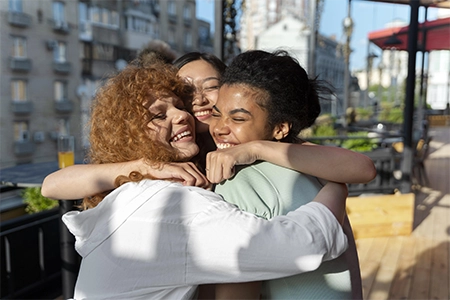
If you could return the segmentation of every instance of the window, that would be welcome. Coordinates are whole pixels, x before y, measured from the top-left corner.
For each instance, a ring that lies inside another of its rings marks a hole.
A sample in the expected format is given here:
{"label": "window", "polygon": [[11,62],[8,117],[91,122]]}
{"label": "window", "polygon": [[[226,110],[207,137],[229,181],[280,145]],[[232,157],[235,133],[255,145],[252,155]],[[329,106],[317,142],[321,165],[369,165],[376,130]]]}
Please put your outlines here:
{"label": "window", "polygon": [[16,121],[18,122],[14,122],[14,140],[17,142],[24,142],[29,141],[29,127],[28,122],[22,121]]}
{"label": "window", "polygon": [[22,0],[9,0],[9,11],[16,12],[22,12]]}
{"label": "window", "polygon": [[117,12],[109,10],[110,9],[95,7],[93,7],[89,9],[90,20],[95,23],[113,27],[118,27],[119,25],[119,16]]}
{"label": "window", "polygon": [[168,37],[168,43],[171,45],[175,45],[175,31],[172,27],[170,30],[169,28]]}
{"label": "window", "polygon": [[192,18],[191,10],[191,6],[187,5],[185,5],[183,11],[183,16],[184,20],[191,20]]}
{"label": "window", "polygon": [[168,4],[168,14],[172,16],[175,16],[176,14],[176,5],[174,1],[169,1]]}
{"label": "window", "polygon": [[11,95],[12,101],[27,101],[27,84],[25,80],[19,80],[21,79],[17,80],[12,80],[11,83]]}
{"label": "window", "polygon": [[67,83],[63,81],[55,81],[54,84],[54,97],[55,101],[59,102],[63,102],[66,101],[67,97]]}
{"label": "window", "polygon": [[133,31],[138,32],[145,33],[149,33],[151,30],[151,23],[148,21],[144,19],[137,17],[133,17],[130,17],[132,21],[131,27]]}
{"label": "window", "polygon": [[61,27],[65,22],[65,4],[62,2],[53,2],[53,17],[56,26],[60,25]]}
{"label": "window", "polygon": [[86,3],[84,2],[80,2],[78,6],[79,16],[79,23],[84,23],[89,20],[88,15],[88,7]]}
{"label": "window", "polygon": [[69,124],[68,120],[66,119],[61,118],[56,120],[56,129],[57,133],[61,136],[62,135],[69,135],[70,131]]}
{"label": "window", "polygon": [[57,62],[63,63],[66,62],[66,44],[63,42],[59,42],[59,40],[56,44],[56,45],[53,50],[54,61]]}
{"label": "window", "polygon": [[93,45],[93,59],[100,60],[114,61],[114,48],[112,45],[104,44],[99,44],[101,43]]}
{"label": "window", "polygon": [[190,32],[186,32],[184,36],[184,44],[186,48],[191,48],[192,46],[192,33]]}
{"label": "window", "polygon": [[13,39],[12,56],[15,58],[25,58],[27,57],[26,48],[26,38],[22,37],[18,37],[16,36],[11,38]]}

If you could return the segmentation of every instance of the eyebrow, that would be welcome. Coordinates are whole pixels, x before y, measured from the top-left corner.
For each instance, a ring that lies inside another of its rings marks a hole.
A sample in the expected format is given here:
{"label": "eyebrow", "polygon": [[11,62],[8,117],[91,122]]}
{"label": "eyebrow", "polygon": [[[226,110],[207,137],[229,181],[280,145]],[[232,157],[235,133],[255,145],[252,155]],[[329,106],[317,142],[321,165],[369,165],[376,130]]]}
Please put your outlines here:
{"label": "eyebrow", "polygon": [[211,80],[219,80],[219,78],[217,77],[209,77],[205,78],[201,81],[204,83]]}
{"label": "eyebrow", "polygon": [[[243,108],[237,108],[239,109],[235,109],[231,110],[229,114],[232,115],[232,114],[241,113],[247,114],[251,116],[252,116],[252,113],[249,111]],[[222,113],[218,108],[216,105],[212,105],[214,106],[212,108],[217,111],[217,112]]]}

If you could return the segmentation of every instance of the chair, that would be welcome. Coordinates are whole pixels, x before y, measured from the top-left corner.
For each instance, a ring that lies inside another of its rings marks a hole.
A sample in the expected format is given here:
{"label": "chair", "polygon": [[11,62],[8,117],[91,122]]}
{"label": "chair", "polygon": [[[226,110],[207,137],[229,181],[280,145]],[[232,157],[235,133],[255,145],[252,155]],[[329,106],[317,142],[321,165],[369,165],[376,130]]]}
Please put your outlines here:
{"label": "chair", "polygon": [[429,181],[428,177],[426,173],[424,162],[428,156],[429,152],[429,145],[432,138],[428,137],[427,139],[421,139],[418,141],[416,149],[413,160],[413,166],[412,173],[413,183],[422,186],[429,186]]}
{"label": "chair", "polygon": [[[429,151],[429,144],[432,139],[431,137],[427,137],[424,139],[419,139],[416,146],[414,153],[413,161],[412,174],[412,183],[415,185],[425,186],[429,185],[429,181],[428,177],[426,173],[424,162],[428,155]],[[403,153],[404,146],[403,142],[396,142],[392,144],[392,148],[398,153]]]}

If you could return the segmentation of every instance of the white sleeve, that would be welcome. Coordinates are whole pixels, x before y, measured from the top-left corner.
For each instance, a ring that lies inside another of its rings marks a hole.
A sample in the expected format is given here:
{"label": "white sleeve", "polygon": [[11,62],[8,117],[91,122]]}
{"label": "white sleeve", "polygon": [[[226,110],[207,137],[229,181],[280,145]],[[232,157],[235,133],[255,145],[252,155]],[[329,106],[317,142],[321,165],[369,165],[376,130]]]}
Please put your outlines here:
{"label": "white sleeve", "polygon": [[347,238],[338,222],[330,211],[323,205],[313,201],[284,216],[278,216],[268,221],[237,209],[230,211],[229,204],[223,203],[226,207],[216,206],[217,210],[198,216],[189,231],[189,235],[186,272],[187,284],[238,282],[264,280],[288,276],[317,269],[323,260],[329,260],[337,257],[347,249]]}

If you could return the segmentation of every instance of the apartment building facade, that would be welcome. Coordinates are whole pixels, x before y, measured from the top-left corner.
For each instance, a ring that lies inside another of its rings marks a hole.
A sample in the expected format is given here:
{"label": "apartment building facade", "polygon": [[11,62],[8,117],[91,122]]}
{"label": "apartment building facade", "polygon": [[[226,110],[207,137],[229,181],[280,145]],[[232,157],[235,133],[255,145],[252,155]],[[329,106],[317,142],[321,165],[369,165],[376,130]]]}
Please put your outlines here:
{"label": "apartment building facade", "polygon": [[0,95],[1,138],[0,149],[0,168],[26,163],[53,161],[57,159],[56,139],[60,135],[74,135],[76,140],[76,160],[81,161],[88,146],[86,123],[89,118],[89,109],[92,97],[105,78],[125,65],[136,56],[139,51],[151,41],[156,41],[170,46],[171,50],[178,56],[190,51],[213,51],[210,33],[210,23],[196,19],[196,0],[113,0],[109,1],[95,0],[8,0],[0,2],[0,65],[1,72]]}

